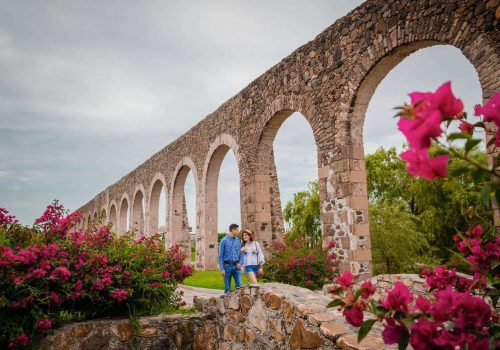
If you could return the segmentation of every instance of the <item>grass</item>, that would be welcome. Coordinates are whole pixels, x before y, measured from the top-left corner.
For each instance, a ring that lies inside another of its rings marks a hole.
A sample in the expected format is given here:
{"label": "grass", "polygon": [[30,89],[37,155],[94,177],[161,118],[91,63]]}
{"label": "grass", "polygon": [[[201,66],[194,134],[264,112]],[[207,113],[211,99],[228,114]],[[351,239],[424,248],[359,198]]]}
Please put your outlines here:
{"label": "grass", "polygon": [[[184,280],[182,284],[189,286],[195,287],[224,290],[223,278],[220,271],[194,271],[193,275]],[[248,279],[244,273],[242,279],[242,285],[248,285]],[[235,287],[234,283],[234,279],[232,279],[231,284],[231,288]]]}

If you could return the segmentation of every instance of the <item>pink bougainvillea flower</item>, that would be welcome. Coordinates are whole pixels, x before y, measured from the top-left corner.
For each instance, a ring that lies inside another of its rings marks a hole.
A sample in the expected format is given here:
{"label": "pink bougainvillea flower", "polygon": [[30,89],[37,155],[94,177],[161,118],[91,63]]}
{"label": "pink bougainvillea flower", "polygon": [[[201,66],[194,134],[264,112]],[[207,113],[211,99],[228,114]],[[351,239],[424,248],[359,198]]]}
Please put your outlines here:
{"label": "pink bougainvillea flower", "polygon": [[385,318],[384,329],[382,335],[385,344],[395,344],[399,342],[403,334],[408,332],[405,326],[401,324],[396,322],[394,318]]}
{"label": "pink bougainvillea flower", "polygon": [[42,332],[44,333],[50,329],[52,328],[52,322],[51,320],[47,318],[42,318],[44,319],[40,319],[36,324],[36,328]]}
{"label": "pink bougainvillea flower", "polygon": [[365,299],[366,299],[372,295],[377,291],[371,282],[372,281],[364,281],[361,286],[362,289],[363,287],[363,292],[361,293],[361,297]]}
{"label": "pink bougainvillea flower", "polygon": [[417,92],[410,93],[411,102],[417,115],[429,115],[434,112],[438,111],[442,119],[450,118],[455,118],[460,115],[463,110],[463,105],[462,101],[454,96],[451,87],[451,82],[449,81],[439,87],[434,93],[426,92],[425,93]]}
{"label": "pink bougainvillea flower", "polygon": [[429,310],[431,305],[429,301],[425,298],[420,295],[419,295],[416,300],[414,308],[414,311],[420,311],[424,314],[428,314]]}
{"label": "pink bougainvillea flower", "polygon": [[388,292],[386,299],[382,300],[380,303],[385,309],[404,312],[407,315],[409,311],[409,306],[413,300],[413,296],[410,292],[407,286],[402,283],[398,281],[392,290]]}
{"label": "pink bougainvillea flower", "polygon": [[474,129],[473,125],[465,121],[461,121],[461,122],[458,128],[463,132],[468,134],[472,134]]}
{"label": "pink bougainvillea flower", "polygon": [[432,139],[435,139],[442,134],[441,123],[443,120],[440,113],[435,110],[424,117],[417,115],[412,119],[402,116],[398,122],[398,128],[406,137],[411,148],[420,149],[425,149],[429,148]]}
{"label": "pink bougainvillea flower", "polygon": [[8,347],[12,349],[18,348],[20,346],[25,346],[28,344],[30,337],[24,333],[21,333],[23,334],[17,336],[10,342],[9,343]]}
{"label": "pink bougainvillea flower", "polygon": [[344,270],[342,274],[337,279],[337,283],[345,290],[349,289],[354,283],[354,275],[348,270]]}
{"label": "pink bougainvillea flower", "polygon": [[126,300],[128,292],[126,290],[120,289],[116,289],[116,290],[111,292],[110,294],[110,298],[115,299],[119,302]]}
{"label": "pink bougainvillea flower", "polygon": [[485,122],[494,122],[498,128],[500,125],[500,92],[498,92],[483,106],[477,104],[474,108],[475,112],[474,115],[478,116],[482,115]]}
{"label": "pink bougainvillea flower", "polygon": [[422,177],[430,181],[439,178],[445,178],[447,171],[447,165],[449,158],[448,154],[430,158],[426,149],[414,150],[416,149],[411,149],[400,154],[400,158],[407,162],[406,170],[414,177]]}
{"label": "pink bougainvillea flower", "polygon": [[434,322],[430,321],[423,317],[420,317],[411,327],[411,333],[409,342],[412,347],[416,350],[422,350],[435,349],[438,347],[433,342],[435,338],[439,336],[438,330],[439,322]]}
{"label": "pink bougainvillea flower", "polygon": [[354,307],[344,309],[343,313],[347,322],[353,326],[355,327],[359,327],[362,325],[363,321],[363,311],[358,307],[356,306],[352,306]]}
{"label": "pink bougainvillea flower", "polygon": [[62,282],[67,282],[69,279],[71,275],[71,273],[68,268],[63,266],[59,266],[53,270],[50,277],[53,279],[57,279],[61,281]]}

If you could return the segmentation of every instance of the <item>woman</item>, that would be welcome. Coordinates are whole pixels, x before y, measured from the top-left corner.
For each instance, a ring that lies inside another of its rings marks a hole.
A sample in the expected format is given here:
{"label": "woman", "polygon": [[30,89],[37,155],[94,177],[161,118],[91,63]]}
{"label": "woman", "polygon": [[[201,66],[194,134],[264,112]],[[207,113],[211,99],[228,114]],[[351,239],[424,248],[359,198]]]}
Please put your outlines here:
{"label": "woman", "polygon": [[245,273],[247,274],[249,281],[249,285],[253,286],[257,284],[257,275],[262,275],[263,273],[262,265],[264,264],[265,260],[262,250],[259,243],[255,241],[253,233],[249,230],[242,230],[242,237],[243,241],[241,251],[243,255],[243,264],[245,268]]}

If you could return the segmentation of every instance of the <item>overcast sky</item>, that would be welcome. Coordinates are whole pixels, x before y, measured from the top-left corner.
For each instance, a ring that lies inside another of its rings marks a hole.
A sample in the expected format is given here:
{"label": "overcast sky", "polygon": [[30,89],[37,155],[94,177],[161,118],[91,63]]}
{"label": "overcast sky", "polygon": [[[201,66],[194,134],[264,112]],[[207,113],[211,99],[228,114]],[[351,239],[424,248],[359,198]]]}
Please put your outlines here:
{"label": "overcast sky", "polygon": [[[31,224],[49,202],[57,197],[67,208],[77,209],[187,130],[261,74],[361,3],[353,0],[275,1],[36,1],[0,0],[0,207],[5,207],[25,224]],[[403,139],[396,130],[392,108],[406,100],[408,92],[419,89],[433,90],[445,81],[452,80],[454,92],[470,107],[481,100],[481,94],[476,72],[462,54],[454,47],[440,46],[419,51],[402,62],[380,84],[369,106],[365,128],[365,151],[369,153],[381,146],[401,146]],[[301,115],[293,115],[281,128],[275,142],[276,160],[283,204],[317,176],[314,144],[310,127]],[[239,222],[239,193],[236,163],[232,154],[224,160],[220,178],[219,231],[224,231],[230,222]],[[191,219],[194,215],[193,182],[188,180],[186,187]]]}

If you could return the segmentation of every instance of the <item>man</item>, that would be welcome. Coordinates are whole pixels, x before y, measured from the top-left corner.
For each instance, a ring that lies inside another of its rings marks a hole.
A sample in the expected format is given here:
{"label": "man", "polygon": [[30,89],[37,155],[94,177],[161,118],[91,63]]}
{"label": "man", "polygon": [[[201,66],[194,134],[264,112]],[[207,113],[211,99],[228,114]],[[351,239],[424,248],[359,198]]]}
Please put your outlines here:
{"label": "man", "polygon": [[241,242],[238,236],[239,231],[239,227],[236,223],[229,226],[229,234],[221,240],[219,248],[219,254],[218,259],[220,271],[224,279],[224,293],[229,293],[232,277],[234,277],[236,288],[240,288],[242,276],[241,273],[241,267],[243,263],[243,256],[241,253]]}

